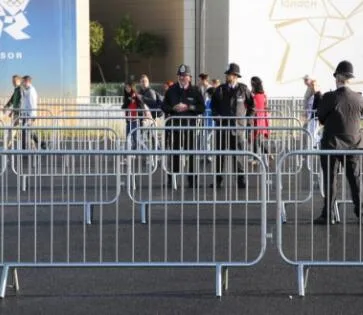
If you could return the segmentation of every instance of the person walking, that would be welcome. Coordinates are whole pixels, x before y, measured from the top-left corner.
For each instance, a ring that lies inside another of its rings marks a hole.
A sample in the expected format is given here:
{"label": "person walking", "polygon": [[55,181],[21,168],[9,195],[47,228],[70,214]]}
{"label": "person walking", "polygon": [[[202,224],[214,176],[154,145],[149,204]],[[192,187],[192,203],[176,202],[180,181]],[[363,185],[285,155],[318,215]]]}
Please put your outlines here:
{"label": "person walking", "polygon": [[[8,116],[11,118],[11,125],[12,127],[16,127],[20,125],[20,118],[19,120],[22,97],[22,92],[21,88],[22,78],[18,75],[14,75],[12,78],[12,83],[14,87],[14,89],[13,93],[11,97],[7,103],[3,108],[4,115],[9,109],[11,111],[10,112]],[[13,138],[15,134],[10,128],[8,135],[8,137],[6,143],[8,149],[12,148]]]}
{"label": "person walking", "polygon": [[[248,124],[254,124],[250,121],[248,122],[244,119],[236,120],[235,116],[248,117],[253,117],[255,114],[255,107],[252,95],[250,91],[246,85],[238,82],[239,78],[241,78],[240,67],[235,63],[231,63],[225,73],[226,77],[226,83],[219,86],[213,95],[211,106],[213,116],[232,117],[235,118],[216,118],[216,126],[228,128],[216,131],[216,150],[236,150],[240,147],[238,144],[238,134],[240,134],[240,130],[232,130],[231,127],[239,126],[238,127]],[[217,172],[216,182],[210,185],[211,188],[221,188],[223,183],[223,177],[219,174],[223,171],[224,165],[224,157],[219,155],[216,157],[216,174]],[[246,188],[245,178],[242,167],[239,163],[237,166],[238,180],[238,188]],[[236,164],[237,160],[234,158],[235,162],[232,164]]]}
{"label": "person walking", "polygon": [[[321,150],[346,150],[359,149],[363,147],[362,138],[360,132],[360,118],[363,113],[363,99],[358,93],[350,89],[349,84],[349,80],[354,78],[353,66],[350,62],[345,60],[339,63],[334,74],[337,90],[325,93],[317,109],[318,118],[324,129],[321,141]],[[345,172],[350,188],[354,205],[354,212],[358,219],[361,215],[360,190],[360,174],[359,157],[352,155],[333,155],[321,155],[321,164],[323,172],[324,192],[324,205],[321,213],[319,217],[315,219],[313,223],[323,225],[335,223],[334,209],[337,193],[337,182],[336,178],[338,174],[340,164],[343,164]]]}
{"label": "person walking", "polygon": [[[24,127],[30,127],[34,125],[37,116],[38,100],[38,95],[36,90],[32,83],[32,77],[28,75],[23,77],[22,87],[22,101],[21,110],[22,126]],[[27,148],[27,132],[26,128],[22,129],[22,148],[25,149]],[[37,147],[39,143],[38,136],[34,132],[30,132],[30,139],[34,141]],[[46,145],[44,141],[41,141],[40,144],[41,149],[46,149]]]}
{"label": "person walking", "polygon": [[[191,150],[195,148],[195,130],[193,130],[197,122],[196,116],[204,113],[205,109],[203,96],[197,87],[192,85],[191,80],[191,70],[188,65],[182,64],[177,69],[178,82],[176,83],[167,90],[162,107],[166,117],[170,119],[167,126],[176,127],[191,127],[187,130],[173,129],[170,134],[170,142],[173,150]],[[194,171],[194,160],[192,155],[189,155],[188,159],[188,185],[190,189],[198,185]],[[180,155],[174,155],[172,158],[172,173],[180,173]],[[172,179],[169,173],[167,186],[172,187]]]}

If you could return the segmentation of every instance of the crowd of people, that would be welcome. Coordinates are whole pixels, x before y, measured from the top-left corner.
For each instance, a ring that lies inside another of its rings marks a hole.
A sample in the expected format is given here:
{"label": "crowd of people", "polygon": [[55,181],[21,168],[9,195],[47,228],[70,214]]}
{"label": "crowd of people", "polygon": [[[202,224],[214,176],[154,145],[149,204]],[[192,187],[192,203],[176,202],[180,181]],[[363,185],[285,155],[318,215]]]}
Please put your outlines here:
{"label": "crowd of people", "polygon": [[[221,84],[217,79],[209,80],[208,74],[202,72],[198,77],[198,84],[193,86],[191,68],[184,64],[178,66],[176,82],[169,81],[164,84],[164,93],[162,94],[151,88],[148,76],[142,75],[139,82],[140,86],[138,91],[134,82],[126,82],[124,88],[124,101],[122,107],[127,113],[127,135],[139,126],[140,117],[148,113],[150,119],[154,120],[163,115],[167,120],[166,127],[171,127],[166,137],[170,150],[195,150],[195,128],[199,117],[204,116],[204,126],[210,127],[215,126],[215,150],[239,150],[241,141],[248,141],[253,151],[268,154],[268,148],[264,146],[264,139],[269,137],[269,120],[266,96],[261,78],[255,76],[250,79],[251,90],[247,85],[240,82],[241,75],[239,64],[231,63],[225,73],[225,82]],[[304,98],[304,116],[306,123],[305,128],[312,129],[311,122],[322,125],[324,130],[318,147],[323,150],[344,150],[359,149],[363,147],[360,131],[360,119],[363,114],[363,96],[349,88],[350,80],[354,77],[353,66],[349,61],[342,61],[338,65],[334,74],[336,90],[325,93],[321,92],[316,80],[307,75],[303,79],[307,88]],[[320,216],[314,220],[314,224],[335,224],[335,218],[333,209],[337,192],[337,176],[340,164],[344,164],[345,171],[352,195],[355,214],[359,219],[362,215],[360,192],[360,167],[358,155],[349,155],[330,154],[321,156],[321,166],[323,171],[324,189],[324,205]],[[11,117],[13,126],[19,126],[21,117],[21,125],[27,127],[33,125],[37,112],[37,93],[30,76],[21,77],[14,74],[13,79],[14,91],[10,99],[2,110]],[[216,173],[215,180],[209,187],[218,189],[223,186],[224,157],[219,154],[216,158]],[[188,184],[190,188],[198,186],[197,176],[194,172],[194,156],[188,155]],[[235,160],[238,188],[244,189],[246,185],[242,165]],[[180,172],[180,154],[175,154],[171,160],[171,173]],[[247,126],[254,126],[253,132],[238,132]],[[136,133],[132,133],[132,148],[136,147]],[[7,144],[10,149],[13,139],[11,131]],[[206,141],[203,150],[211,150],[211,144]],[[37,135],[30,133],[32,140],[38,145]],[[207,139],[212,128],[206,129],[203,135]],[[22,149],[26,148],[24,133]],[[171,174],[166,185],[171,186]],[[39,143],[42,149],[46,148],[45,143]]]}
{"label": "crowd of people", "polygon": [[[263,86],[262,80],[256,76],[251,78],[251,90],[244,84],[239,82],[241,75],[239,65],[231,63],[225,73],[226,80],[223,84],[217,79],[210,80],[208,74],[204,73],[199,74],[197,86],[192,85],[192,75],[190,67],[184,64],[180,65],[177,70],[177,82],[168,81],[164,85],[164,96],[150,87],[150,83],[147,75],[142,75],[140,79],[140,88],[138,92],[134,83],[128,81],[125,85],[123,109],[128,110],[129,119],[127,123],[127,135],[138,126],[138,113],[144,114],[141,109],[151,109],[152,117],[156,119],[159,109],[168,120],[167,126],[195,127],[198,120],[195,118],[204,115],[204,126],[227,127],[218,129],[215,136],[216,140],[215,146],[216,150],[237,150],[244,133],[235,132],[236,126],[239,131],[246,125],[260,127],[250,134],[249,140],[253,143],[254,152],[262,151],[267,154],[267,149],[263,144],[263,138],[267,138],[269,134],[267,127],[269,126],[267,106],[267,98]],[[189,150],[195,149],[195,133],[191,132],[192,129],[181,129],[168,132],[167,140],[171,149],[176,150],[184,149]],[[216,182],[210,185],[221,189],[223,183],[222,175],[224,164],[224,158],[217,156],[217,173]],[[238,187],[244,189],[246,185],[241,165],[234,163],[237,167],[238,177]],[[203,149],[210,150],[211,146],[209,134],[212,130],[207,128],[202,134],[205,139]],[[172,159],[172,171],[178,173],[180,168],[180,155],[175,155]],[[189,174],[188,178],[189,187],[193,187],[198,184],[195,176]],[[193,175],[193,156],[189,156],[188,172]],[[133,132],[132,147],[136,147],[136,134]],[[248,116],[258,118],[249,120]],[[244,117],[244,119],[236,119],[236,117]],[[169,176],[169,186],[171,180]]]}

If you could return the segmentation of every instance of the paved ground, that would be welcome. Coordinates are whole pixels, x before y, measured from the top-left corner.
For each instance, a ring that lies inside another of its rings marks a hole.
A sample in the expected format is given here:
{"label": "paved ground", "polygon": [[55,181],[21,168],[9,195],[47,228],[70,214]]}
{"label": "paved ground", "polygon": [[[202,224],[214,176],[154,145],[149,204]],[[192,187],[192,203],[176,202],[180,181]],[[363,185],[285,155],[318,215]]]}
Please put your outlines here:
{"label": "paved ground", "polygon": [[[311,268],[306,298],[297,297],[296,270],[282,261],[277,252],[275,239],[268,240],[267,251],[262,261],[254,267],[230,269],[230,288],[220,301],[215,296],[215,270],[207,268],[183,269],[23,269],[19,272],[21,291],[16,295],[8,288],[6,300],[0,301],[0,314],[201,314],[363,314],[363,274],[359,268]],[[96,210],[95,225],[86,229],[86,239],[83,233],[82,210],[70,207],[69,216],[70,224],[67,232],[67,212],[61,207],[54,208],[54,249],[53,256],[56,261],[64,261],[67,244],[67,233],[72,237],[69,246],[70,261],[82,260],[82,250],[86,247],[87,261],[98,261],[101,246],[104,261],[114,260],[116,238],[119,242],[119,260],[130,260],[131,234],[134,228],[136,238],[135,249],[136,260],[143,261],[147,259],[150,246],[152,261],[161,261],[165,256],[165,212],[157,207],[152,215],[153,219],[150,227],[132,223],[132,203],[126,198],[118,204],[119,222],[116,221],[115,205],[105,206],[102,219]],[[355,260],[360,252],[357,240],[361,227],[355,223],[353,215],[348,217],[347,233],[342,225],[333,227],[328,234],[325,227],[312,228],[308,221],[311,209],[307,206],[299,220],[299,234],[295,233],[297,228],[290,220],[284,228],[284,247],[289,256],[293,255],[295,243],[300,245],[302,257],[308,257],[312,235],[317,242],[316,255],[320,258],[327,257],[324,246],[327,236],[332,248],[331,255],[338,260],[342,255],[339,245],[342,234],[347,237],[346,255]],[[230,207],[226,205],[217,207],[216,220],[216,232],[220,241],[215,244],[216,258],[223,260],[228,256],[226,242],[230,230],[235,241],[233,251],[240,251],[232,260],[249,260],[258,255],[259,237],[259,216],[258,205],[249,207],[248,220],[244,220],[246,213],[237,206]],[[49,207],[38,207],[36,217],[33,208],[21,210],[21,243],[22,261],[32,261],[34,254],[34,221],[37,217],[37,254],[40,261],[48,261],[50,256],[50,218]],[[195,206],[186,206],[184,210],[184,254],[186,259],[194,260],[196,253],[195,235],[198,222],[200,230],[199,254],[206,259],[211,257],[213,229],[213,205],[201,207],[199,221],[195,219]],[[12,208],[4,208],[4,237],[5,259],[12,260],[16,258],[18,241],[17,226],[18,212]],[[180,211],[169,206],[168,215],[168,260],[177,261],[180,250]],[[268,207],[268,231],[274,232],[276,206],[272,205]],[[314,217],[319,212],[320,200],[316,199],[313,205]],[[193,197],[190,189],[186,195],[188,200]],[[249,198],[253,199],[258,195],[255,191]],[[289,210],[289,218],[293,219],[293,211]],[[249,249],[241,252],[247,242]],[[243,192],[238,198],[247,198]],[[101,225],[103,238],[99,238]],[[232,228],[229,227],[229,217],[232,221]],[[250,184],[256,188],[256,180]],[[25,200],[32,197],[28,192]],[[8,185],[14,185],[14,178]],[[144,184],[147,193],[147,180]],[[128,197],[123,191],[121,196]],[[228,216],[230,208],[232,217]]]}

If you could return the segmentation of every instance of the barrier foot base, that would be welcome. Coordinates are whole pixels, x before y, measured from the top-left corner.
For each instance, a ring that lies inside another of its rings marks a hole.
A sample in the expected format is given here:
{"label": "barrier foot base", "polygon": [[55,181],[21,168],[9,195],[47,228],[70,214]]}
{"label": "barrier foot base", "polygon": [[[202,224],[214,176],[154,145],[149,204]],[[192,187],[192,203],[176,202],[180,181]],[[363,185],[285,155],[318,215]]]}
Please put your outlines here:
{"label": "barrier foot base", "polygon": [[92,204],[88,203],[84,205],[84,212],[85,220],[87,225],[92,225],[93,221],[93,217],[94,207]]}
{"label": "barrier foot base", "polygon": [[146,224],[148,223],[149,207],[147,204],[144,203],[140,205],[140,212],[141,220],[141,224]]}
{"label": "barrier foot base", "polygon": [[217,267],[216,265],[216,297],[221,298],[222,296],[222,289],[223,285],[222,274],[222,266],[218,265]]}
{"label": "barrier foot base", "polygon": [[19,282],[17,270],[15,267],[12,272],[13,281],[12,286],[14,288],[15,292],[18,292],[20,288],[19,286]]}
{"label": "barrier foot base", "polygon": [[223,267],[222,272],[224,273],[222,274],[223,280],[222,284],[223,286],[223,291],[227,291],[229,286],[229,282],[228,267]]}
{"label": "barrier foot base", "polygon": [[307,286],[308,280],[309,271],[309,267],[305,267],[304,265],[299,265],[298,268],[298,282],[299,292],[299,296],[305,296],[305,291]]}
{"label": "barrier foot base", "polygon": [[5,298],[6,292],[7,283],[9,270],[9,266],[5,265],[2,270],[0,282],[0,298]]}

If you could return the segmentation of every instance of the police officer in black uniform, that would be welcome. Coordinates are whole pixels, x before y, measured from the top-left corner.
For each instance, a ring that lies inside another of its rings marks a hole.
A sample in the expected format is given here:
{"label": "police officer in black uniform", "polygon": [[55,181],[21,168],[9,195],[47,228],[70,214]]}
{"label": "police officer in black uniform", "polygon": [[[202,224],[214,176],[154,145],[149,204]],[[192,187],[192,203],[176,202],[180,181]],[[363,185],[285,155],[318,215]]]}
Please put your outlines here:
{"label": "police officer in black uniform", "polygon": [[[360,130],[360,118],[363,113],[363,100],[360,94],[351,90],[348,85],[350,79],[354,77],[352,64],[348,61],[342,61],[338,65],[334,74],[337,88],[335,91],[325,93],[317,108],[317,112],[320,123],[324,126],[323,135],[321,141],[321,150],[340,150],[361,149],[363,145]],[[361,214],[360,197],[360,174],[359,157],[352,155],[321,155],[321,164],[323,172],[324,188],[325,193],[323,210],[320,216],[314,220],[314,224],[335,224],[335,219],[333,209],[337,193],[337,187],[336,177],[339,169],[339,165],[344,163],[344,167],[347,179],[351,190],[355,213],[358,218]]]}
{"label": "police officer in black uniform", "polygon": [[[170,139],[172,150],[193,150],[196,141],[193,129],[196,125],[196,116],[204,113],[205,107],[203,96],[197,87],[192,85],[191,80],[191,71],[189,66],[183,64],[179,66],[177,73],[178,81],[174,85],[167,90],[162,107],[166,117],[171,117],[168,126],[176,127],[181,126],[185,127],[189,126],[192,128],[185,130],[172,130]],[[189,188],[197,186],[196,177],[193,173],[194,172],[193,163],[193,156],[190,155],[188,163],[189,165],[189,173],[188,180]],[[180,156],[175,154],[172,158],[172,171],[177,174],[180,170]],[[171,179],[168,175],[168,185],[171,186]],[[178,117],[183,116],[184,118],[178,119]],[[190,115],[191,119],[185,118]]]}
{"label": "police officer in black uniform", "polygon": [[[255,115],[255,105],[250,91],[246,85],[238,82],[238,79],[241,78],[239,65],[231,63],[228,70],[225,72],[226,78],[226,83],[219,86],[213,95],[211,107],[213,116],[246,116],[251,117]],[[238,130],[231,130],[231,127],[236,126],[236,119],[216,119],[216,126],[230,127],[228,129],[216,131],[216,150],[238,150],[238,137],[237,139]],[[238,188],[245,188],[245,177],[240,173],[243,173],[242,167],[239,164],[237,168],[238,175]],[[224,156],[217,156],[216,161],[216,172],[219,174],[223,171],[224,163]],[[223,177],[217,174],[216,183],[216,188],[222,188]],[[252,124],[254,123],[243,120],[247,124]],[[215,185],[211,183],[210,188],[215,187]],[[235,163],[236,165],[236,161],[234,157]]]}

